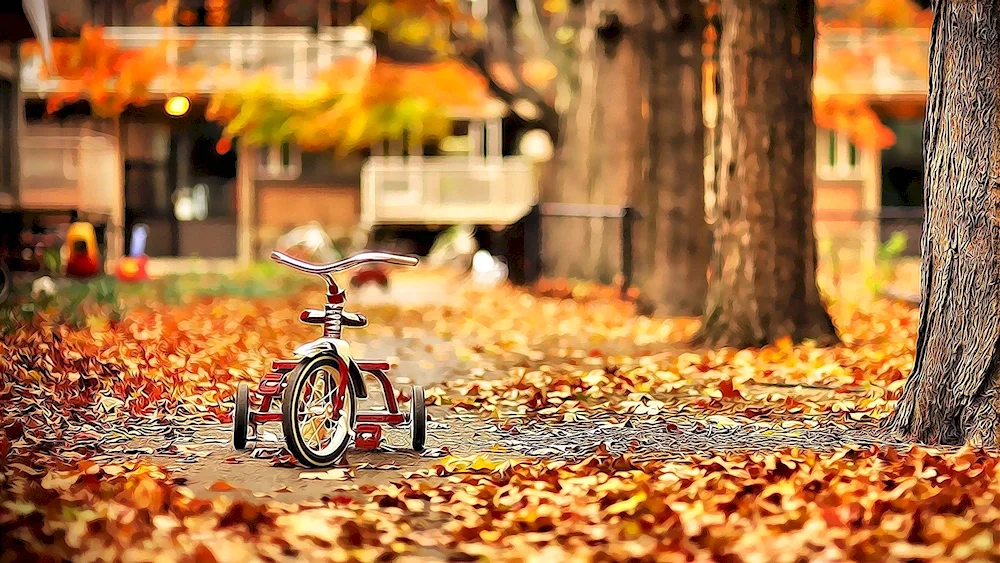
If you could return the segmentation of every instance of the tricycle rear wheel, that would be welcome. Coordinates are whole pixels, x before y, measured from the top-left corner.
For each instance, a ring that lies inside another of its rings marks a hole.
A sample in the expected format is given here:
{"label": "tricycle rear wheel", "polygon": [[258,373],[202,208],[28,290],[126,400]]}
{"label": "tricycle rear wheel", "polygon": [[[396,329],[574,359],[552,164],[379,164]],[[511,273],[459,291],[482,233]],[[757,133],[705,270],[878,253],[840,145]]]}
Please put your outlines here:
{"label": "tricycle rear wheel", "polygon": [[242,382],[238,384],[235,402],[235,410],[233,418],[233,443],[236,450],[246,450],[248,432],[249,412],[249,389],[246,383]]}
{"label": "tricycle rear wheel", "polygon": [[411,392],[410,407],[411,439],[412,449],[417,452],[422,452],[425,446],[426,434],[426,413],[425,392],[422,386],[418,385],[414,385]]}
{"label": "tricycle rear wheel", "polygon": [[0,259],[0,303],[3,303],[9,297],[13,283],[11,272],[2,259]]}

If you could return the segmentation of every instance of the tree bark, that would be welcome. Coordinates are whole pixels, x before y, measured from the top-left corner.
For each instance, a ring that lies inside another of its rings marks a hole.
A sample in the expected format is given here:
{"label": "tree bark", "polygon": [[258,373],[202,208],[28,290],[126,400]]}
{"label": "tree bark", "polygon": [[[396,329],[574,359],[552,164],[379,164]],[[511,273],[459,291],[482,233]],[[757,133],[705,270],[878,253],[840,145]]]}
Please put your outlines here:
{"label": "tree bark", "polygon": [[[567,115],[557,156],[557,181],[542,193],[542,201],[619,206],[634,205],[642,216],[633,229],[636,283],[650,308],[665,314],[697,314],[704,300],[709,234],[704,218],[703,161],[704,156],[701,83],[702,39],[706,19],[699,0],[670,0],[665,2],[596,0],[587,5],[578,51],[580,91],[575,108]],[[622,272],[622,224],[619,219],[547,218],[543,224],[543,252],[547,275],[611,281]]]}
{"label": "tree bark", "polygon": [[887,427],[898,437],[934,444],[997,445],[1000,359],[1000,95],[1000,3],[996,0],[935,0],[930,53],[930,87],[924,127],[925,179],[925,221],[921,242],[922,254],[920,319],[914,367]]}
{"label": "tree bark", "polygon": [[660,3],[660,8],[650,1],[641,29],[646,38],[644,51],[649,62],[644,68],[643,86],[649,118],[647,155],[643,158],[643,182],[634,189],[631,202],[639,213],[634,233],[635,278],[644,310],[667,316],[696,316],[702,313],[707,291],[707,271],[711,248],[711,235],[705,217],[705,132],[702,84],[704,57],[702,48],[707,21],[700,0],[674,0]]}
{"label": "tree bark", "polygon": [[836,341],[836,331],[824,307],[816,283],[816,246],[813,222],[813,187],[815,163],[815,126],[813,121],[811,85],[814,67],[815,0],[722,0],[719,8],[723,28],[720,45],[720,127],[718,133],[718,175],[709,194],[709,220],[715,234],[709,276],[709,288],[702,328],[694,340],[702,345],[743,347],[760,346],[788,335],[795,340],[814,339],[826,344]]}

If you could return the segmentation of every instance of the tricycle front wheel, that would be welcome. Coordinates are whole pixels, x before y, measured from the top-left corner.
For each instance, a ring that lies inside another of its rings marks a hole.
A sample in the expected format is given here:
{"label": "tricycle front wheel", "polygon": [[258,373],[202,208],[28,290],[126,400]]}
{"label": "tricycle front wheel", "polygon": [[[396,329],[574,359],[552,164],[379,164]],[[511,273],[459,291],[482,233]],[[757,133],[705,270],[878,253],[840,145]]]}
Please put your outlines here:
{"label": "tricycle front wheel", "polygon": [[[287,375],[287,385],[282,400],[282,423],[286,445],[289,451],[299,462],[308,467],[328,467],[340,461],[346,452],[355,426],[357,413],[355,396],[348,382],[346,361],[336,356],[325,355],[305,360]],[[342,407],[335,412],[335,404],[339,396],[342,397]]]}

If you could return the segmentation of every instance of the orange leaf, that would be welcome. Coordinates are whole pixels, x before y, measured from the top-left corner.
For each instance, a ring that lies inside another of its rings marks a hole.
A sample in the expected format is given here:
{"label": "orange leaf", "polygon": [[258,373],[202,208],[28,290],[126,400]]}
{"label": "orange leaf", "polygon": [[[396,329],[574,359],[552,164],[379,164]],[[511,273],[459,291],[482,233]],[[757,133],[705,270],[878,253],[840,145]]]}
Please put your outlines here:
{"label": "orange leaf", "polygon": [[223,481],[215,481],[208,489],[214,492],[226,492],[236,490],[233,486],[227,482]]}

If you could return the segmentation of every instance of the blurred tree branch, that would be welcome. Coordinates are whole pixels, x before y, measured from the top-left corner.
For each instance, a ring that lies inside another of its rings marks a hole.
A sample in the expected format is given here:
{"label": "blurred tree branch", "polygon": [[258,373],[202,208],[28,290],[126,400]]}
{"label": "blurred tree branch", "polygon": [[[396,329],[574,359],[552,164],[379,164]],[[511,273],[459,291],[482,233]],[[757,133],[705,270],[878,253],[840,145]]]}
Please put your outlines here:
{"label": "blurred tree branch", "polygon": [[[539,10],[535,3],[541,0],[489,0],[489,8],[485,19],[486,37],[482,41],[468,36],[454,35],[452,40],[456,45],[459,58],[479,70],[487,79],[490,92],[508,105],[527,126],[541,128],[549,134],[554,143],[558,141],[560,130],[560,116],[554,104],[548,101],[542,93],[527,82],[524,75],[524,57],[522,53],[524,47],[517,32],[518,24],[524,21],[526,14],[520,10],[527,4],[531,5],[527,15],[535,35],[534,40],[548,46],[538,15]],[[512,81],[498,75],[508,70]]]}

